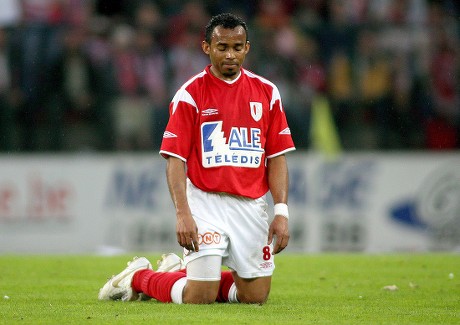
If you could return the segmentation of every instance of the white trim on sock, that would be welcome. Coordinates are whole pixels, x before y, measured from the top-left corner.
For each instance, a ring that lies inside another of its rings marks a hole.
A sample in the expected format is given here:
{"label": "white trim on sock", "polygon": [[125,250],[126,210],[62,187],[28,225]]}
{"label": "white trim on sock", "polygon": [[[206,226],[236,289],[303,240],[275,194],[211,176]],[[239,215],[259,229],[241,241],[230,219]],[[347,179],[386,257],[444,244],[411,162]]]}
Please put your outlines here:
{"label": "white trim on sock", "polygon": [[229,290],[228,297],[228,302],[231,303],[237,303],[239,302],[237,296],[237,289],[235,283],[233,283]]}
{"label": "white trim on sock", "polygon": [[184,288],[186,284],[188,278],[184,277],[176,281],[171,289],[171,298],[173,303],[178,304],[182,304],[183,302],[182,297]]}

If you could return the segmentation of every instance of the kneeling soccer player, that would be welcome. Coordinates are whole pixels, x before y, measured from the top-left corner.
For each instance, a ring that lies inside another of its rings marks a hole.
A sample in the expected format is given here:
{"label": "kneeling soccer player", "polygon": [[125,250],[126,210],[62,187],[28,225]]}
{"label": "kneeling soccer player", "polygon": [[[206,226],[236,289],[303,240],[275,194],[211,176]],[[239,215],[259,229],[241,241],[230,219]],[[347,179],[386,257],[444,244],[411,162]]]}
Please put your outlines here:
{"label": "kneeling soccer player", "polygon": [[[176,255],[167,255],[160,263],[159,270],[153,272],[151,264],[146,258],[138,258],[132,261],[125,270],[113,278],[100,290],[99,299],[113,299],[132,300],[150,297],[165,302],[200,304],[222,301],[262,304],[267,300],[271,284],[271,278],[275,267],[273,255],[282,251],[289,244],[288,218],[288,171],[285,153],[295,149],[278,88],[271,82],[242,67],[246,55],[249,51],[248,30],[245,22],[231,14],[221,14],[211,18],[205,29],[205,39],[202,43],[202,50],[209,56],[211,64],[184,84],[176,93],[169,106],[170,116],[163,137],[160,153],[167,160],[166,175],[169,189],[176,212],[176,234],[178,243],[185,249],[184,262]],[[266,196],[269,191],[275,204],[273,221],[269,221]],[[221,272],[222,265],[226,265],[231,271]],[[184,263],[187,271],[182,271]]]}

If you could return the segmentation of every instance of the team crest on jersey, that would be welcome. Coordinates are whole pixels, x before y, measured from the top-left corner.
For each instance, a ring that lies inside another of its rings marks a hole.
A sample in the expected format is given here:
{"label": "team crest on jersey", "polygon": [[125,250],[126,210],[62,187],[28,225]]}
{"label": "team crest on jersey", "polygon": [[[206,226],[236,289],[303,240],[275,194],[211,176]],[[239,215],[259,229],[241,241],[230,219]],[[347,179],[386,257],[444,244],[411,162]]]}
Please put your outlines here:
{"label": "team crest on jersey", "polygon": [[256,122],[260,120],[262,116],[262,111],[263,111],[262,107],[262,103],[258,102],[250,102],[250,107],[251,115]]}
{"label": "team crest on jersey", "polygon": [[245,167],[252,168],[258,168],[261,164],[264,151],[261,144],[261,130],[257,128],[236,127],[232,127],[227,138],[222,129],[222,121],[205,122],[201,126],[202,162],[203,167],[207,168],[225,166]]}

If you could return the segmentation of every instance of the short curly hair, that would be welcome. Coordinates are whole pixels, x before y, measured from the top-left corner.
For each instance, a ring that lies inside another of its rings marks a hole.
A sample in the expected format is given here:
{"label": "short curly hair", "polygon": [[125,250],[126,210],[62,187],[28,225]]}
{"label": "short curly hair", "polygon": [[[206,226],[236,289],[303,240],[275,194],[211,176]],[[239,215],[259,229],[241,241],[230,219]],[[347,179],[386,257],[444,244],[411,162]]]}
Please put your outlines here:
{"label": "short curly hair", "polygon": [[216,26],[221,26],[226,29],[233,29],[240,25],[244,28],[246,35],[246,41],[248,41],[248,29],[246,23],[239,17],[230,13],[224,13],[213,16],[208,23],[205,28],[205,41],[210,44],[211,42],[212,34]]}

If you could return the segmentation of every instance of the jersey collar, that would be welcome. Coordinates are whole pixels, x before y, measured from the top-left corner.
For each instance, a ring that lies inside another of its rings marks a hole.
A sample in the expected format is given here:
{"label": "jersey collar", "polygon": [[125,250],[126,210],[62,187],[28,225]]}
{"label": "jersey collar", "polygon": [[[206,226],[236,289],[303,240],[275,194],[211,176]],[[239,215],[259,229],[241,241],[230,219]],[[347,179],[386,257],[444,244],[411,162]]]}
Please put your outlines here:
{"label": "jersey collar", "polygon": [[242,68],[240,68],[240,72],[239,74],[234,80],[228,81],[221,79],[212,74],[211,69],[210,71],[211,65],[208,65],[206,68],[206,70],[210,76],[216,80],[217,80],[224,83],[228,85],[233,85],[237,83],[243,74],[244,69]]}

